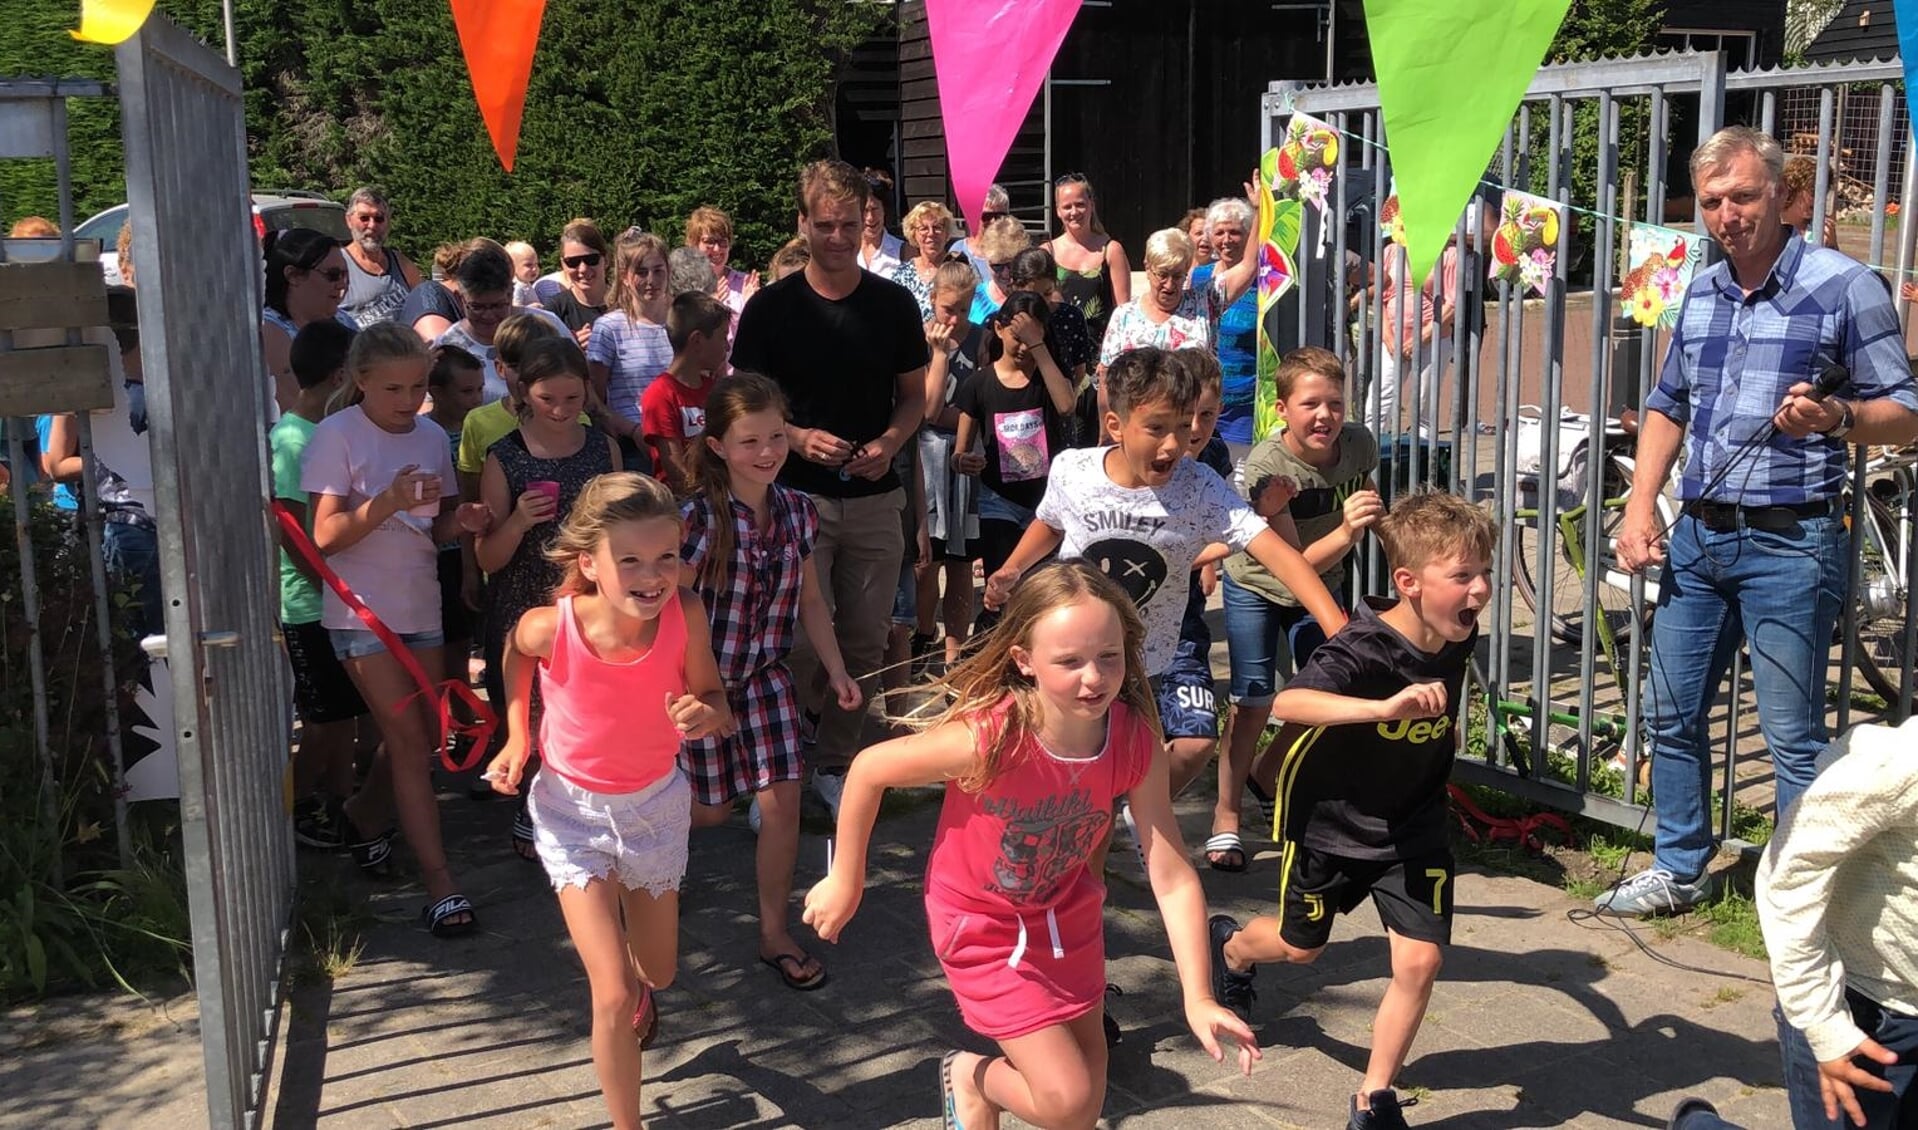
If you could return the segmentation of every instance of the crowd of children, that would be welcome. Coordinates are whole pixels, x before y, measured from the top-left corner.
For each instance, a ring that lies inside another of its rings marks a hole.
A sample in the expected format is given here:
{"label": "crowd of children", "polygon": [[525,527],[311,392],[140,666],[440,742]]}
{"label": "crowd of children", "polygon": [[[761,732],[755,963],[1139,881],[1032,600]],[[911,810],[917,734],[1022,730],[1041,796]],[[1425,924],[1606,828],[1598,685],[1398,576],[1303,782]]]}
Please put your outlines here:
{"label": "crowd of children", "polygon": [[[1105,1098],[1104,858],[1116,832],[1152,886],[1179,974],[1188,1025],[1210,1054],[1252,1070],[1252,964],[1314,957],[1336,913],[1372,895],[1392,936],[1393,968],[1372,1065],[1353,1100],[1353,1127],[1402,1127],[1391,1085],[1423,1008],[1451,918],[1450,861],[1431,833],[1453,744],[1446,725],[1485,595],[1484,516],[1456,499],[1415,496],[1387,513],[1370,481],[1378,444],[1343,412],[1344,371],[1322,350],[1288,354],[1278,375],[1282,430],[1235,463],[1217,436],[1221,371],[1208,349],[1133,348],[1111,358],[1091,396],[1083,313],[1012,270],[978,322],[979,270],[955,253],[924,280],[924,422],[896,459],[912,486],[901,520],[910,543],[894,608],[929,707],[896,723],[917,731],[860,753],[836,798],[838,856],[804,901],[804,921],[830,943],[855,915],[879,798],[887,787],[946,785],[924,889],[932,942],[966,1023],[1002,1054],[949,1054],[940,1076],[948,1126],[994,1126],[1001,1111],[1048,1128],[1092,1126]],[[608,313],[571,334],[526,311],[499,320],[484,358],[388,324],[353,333],[326,319],[300,330],[289,351],[300,395],[272,431],[275,495],[307,528],[317,555],[285,555],[282,613],[304,729],[295,775],[302,843],[348,849],[371,874],[390,868],[395,818],[425,879],[424,923],[440,937],[473,931],[479,918],[448,867],[427,765],[440,724],[406,663],[371,628],[359,604],[424,671],[464,679],[476,635],[490,700],[503,716],[483,780],[519,801],[513,846],[544,869],[591,985],[593,1064],[615,1126],[639,1126],[641,1060],[676,962],[677,904],[692,829],[729,821],[743,800],[756,835],[760,959],[795,991],[827,984],[827,965],[794,936],[791,909],[810,721],[788,657],[804,645],[839,710],[865,708],[864,671],[848,671],[814,554],[822,519],[812,497],[782,482],[792,453],[787,395],[772,379],[729,369],[734,310],[704,289],[666,297],[660,240],[619,240]],[[1218,871],[1245,870],[1238,796],[1275,797],[1286,845],[1277,924],[1211,918],[1172,812],[1172,800],[1205,770],[1222,740],[1217,811],[1204,858]],[[1398,601],[1363,605],[1347,628],[1348,560],[1368,528],[1381,533]],[[1223,583],[1234,707],[1222,728],[1204,608]],[[380,754],[357,788],[352,749],[360,719],[377,727]],[[1272,710],[1288,727],[1256,766],[1258,739]],[[317,562],[358,598],[352,605],[317,582]],[[1324,755],[1332,746],[1374,759],[1361,769]],[[1372,764],[1419,756],[1417,775]],[[483,404],[487,363],[503,394]],[[975,616],[975,566],[985,578],[983,610]]]}

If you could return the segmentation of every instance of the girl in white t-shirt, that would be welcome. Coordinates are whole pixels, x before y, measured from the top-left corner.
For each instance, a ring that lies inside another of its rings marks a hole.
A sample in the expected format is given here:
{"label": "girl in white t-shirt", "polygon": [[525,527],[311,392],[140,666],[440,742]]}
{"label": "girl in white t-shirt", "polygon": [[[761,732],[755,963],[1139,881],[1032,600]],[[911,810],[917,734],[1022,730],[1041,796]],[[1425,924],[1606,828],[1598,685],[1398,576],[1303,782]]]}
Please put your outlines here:
{"label": "girl in white t-shirt", "polygon": [[[425,672],[444,670],[437,546],[457,535],[455,473],[444,432],[418,422],[432,360],[426,346],[410,329],[386,322],[356,336],[346,365],[355,387],[349,406],[318,423],[303,455],[301,485],[312,497],[313,537],[329,567],[408,648]],[[357,864],[372,874],[385,874],[391,849],[385,832],[394,811],[419,864],[430,901],[422,916],[435,936],[469,933],[476,925],[472,904],[457,892],[443,849],[428,760],[438,738],[435,704],[360,618],[328,588],[322,618],[335,650],[379,725],[383,742],[366,785],[347,805]]]}

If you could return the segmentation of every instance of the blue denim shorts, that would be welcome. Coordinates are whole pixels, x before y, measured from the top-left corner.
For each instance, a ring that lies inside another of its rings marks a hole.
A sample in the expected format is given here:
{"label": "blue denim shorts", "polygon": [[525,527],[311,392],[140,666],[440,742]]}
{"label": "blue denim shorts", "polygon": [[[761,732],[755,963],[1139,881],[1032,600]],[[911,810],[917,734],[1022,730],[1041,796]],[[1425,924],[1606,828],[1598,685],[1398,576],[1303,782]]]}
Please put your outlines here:
{"label": "blue denim shorts", "polygon": [[1215,685],[1208,655],[1209,648],[1195,641],[1182,639],[1179,643],[1174,658],[1164,671],[1151,681],[1157,700],[1164,735],[1168,740],[1188,738],[1218,739],[1219,727]]}
{"label": "blue denim shorts", "polygon": [[[1247,587],[1237,584],[1227,575],[1222,577],[1223,595],[1230,669],[1230,702],[1259,709],[1270,705],[1281,685],[1281,672],[1296,671],[1326,637],[1324,631],[1304,608],[1276,603]],[[1342,592],[1332,593],[1335,602],[1344,605]]]}
{"label": "blue denim shorts", "polygon": [[[372,631],[365,629],[328,629],[328,634],[336,657],[341,661],[373,655],[386,650],[386,646]],[[442,647],[445,643],[443,632],[436,629],[422,632],[398,633],[400,639],[411,650]]]}

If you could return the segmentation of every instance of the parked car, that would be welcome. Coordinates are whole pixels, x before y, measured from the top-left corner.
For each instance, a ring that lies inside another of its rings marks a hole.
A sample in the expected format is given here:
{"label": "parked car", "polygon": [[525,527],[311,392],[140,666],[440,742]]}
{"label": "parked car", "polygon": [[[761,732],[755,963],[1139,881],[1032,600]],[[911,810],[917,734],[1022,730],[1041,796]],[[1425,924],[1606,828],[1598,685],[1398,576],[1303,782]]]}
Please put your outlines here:
{"label": "parked car", "polygon": [[[317,193],[290,189],[257,190],[250,199],[255,237],[263,240],[267,232],[303,228],[314,229],[344,241],[349,238],[343,206]],[[122,283],[118,266],[117,243],[119,231],[127,219],[128,206],[121,203],[86,220],[75,229],[75,238],[95,238],[101,241],[101,261],[107,284],[113,286]]]}

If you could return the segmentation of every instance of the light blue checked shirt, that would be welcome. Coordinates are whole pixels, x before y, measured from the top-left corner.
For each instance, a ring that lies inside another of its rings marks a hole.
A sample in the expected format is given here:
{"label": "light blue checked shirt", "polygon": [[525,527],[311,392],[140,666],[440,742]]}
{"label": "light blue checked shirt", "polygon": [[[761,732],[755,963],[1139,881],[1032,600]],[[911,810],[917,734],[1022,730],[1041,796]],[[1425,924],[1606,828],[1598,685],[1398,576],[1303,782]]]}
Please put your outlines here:
{"label": "light blue checked shirt", "polygon": [[[1657,387],[1646,404],[1689,430],[1679,493],[1681,500],[1701,499],[1705,486],[1720,474],[1736,450],[1770,422],[1792,384],[1814,381],[1833,362],[1851,373],[1836,395],[1859,402],[1887,397],[1918,412],[1918,396],[1887,284],[1879,275],[1837,251],[1813,246],[1790,237],[1762,287],[1746,297],[1724,259],[1696,274],[1688,289]],[[1785,505],[1826,500],[1840,494],[1847,466],[1847,445],[1817,435],[1799,439],[1780,434],[1747,455],[1712,492],[1711,500],[1754,506]]]}

